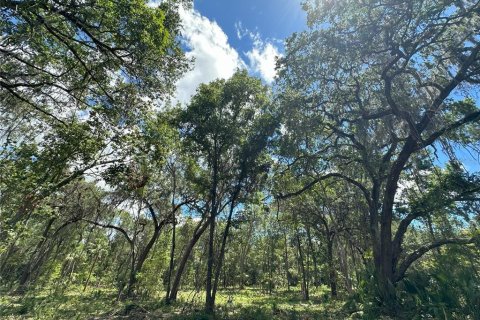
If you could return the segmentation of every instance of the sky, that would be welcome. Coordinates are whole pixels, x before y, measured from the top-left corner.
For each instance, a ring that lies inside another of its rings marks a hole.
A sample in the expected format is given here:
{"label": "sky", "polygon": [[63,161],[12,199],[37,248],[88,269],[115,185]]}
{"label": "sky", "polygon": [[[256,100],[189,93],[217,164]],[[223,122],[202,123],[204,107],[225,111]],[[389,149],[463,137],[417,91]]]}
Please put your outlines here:
{"label": "sky", "polygon": [[241,1],[227,0],[194,0],[193,10],[182,10],[181,15],[183,23],[183,44],[188,58],[194,58],[194,63],[191,70],[181,79],[177,85],[176,100],[186,104],[200,83],[206,83],[219,78],[229,78],[239,68],[246,68],[249,73],[262,79],[266,84],[270,84],[274,81],[275,73],[275,57],[282,55],[284,40],[293,33],[305,29],[306,25],[306,17],[301,7],[300,0],[245,0]]}
{"label": "sky", "polygon": [[[226,79],[232,76],[238,68],[246,68],[250,74],[261,78],[264,83],[269,84],[273,83],[275,75],[275,58],[282,55],[284,50],[283,45],[285,39],[292,34],[306,29],[306,15],[301,6],[301,0],[194,0],[193,8],[189,10],[184,9],[180,11],[183,24],[182,35],[182,44],[185,48],[187,57],[195,59],[192,68],[178,82],[174,100],[183,104],[187,104],[199,85],[221,78]],[[476,171],[480,170],[478,159],[473,157],[466,151],[461,148],[455,152],[465,166],[467,170]],[[443,166],[449,159],[441,152],[437,163]],[[150,4],[154,5],[163,0],[151,0]]]}

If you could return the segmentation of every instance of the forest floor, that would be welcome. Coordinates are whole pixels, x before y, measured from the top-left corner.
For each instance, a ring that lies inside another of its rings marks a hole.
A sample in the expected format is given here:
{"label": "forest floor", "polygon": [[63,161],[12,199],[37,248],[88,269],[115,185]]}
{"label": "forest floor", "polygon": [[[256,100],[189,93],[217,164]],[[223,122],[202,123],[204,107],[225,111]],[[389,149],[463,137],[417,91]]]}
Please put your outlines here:
{"label": "forest floor", "polygon": [[[7,319],[153,319],[170,319],[174,320],[185,319],[213,319],[202,312],[204,297],[201,292],[189,291],[180,292],[178,301],[167,306],[161,298],[155,299],[117,302],[115,292],[106,290],[88,290],[84,293],[82,287],[77,290],[71,289],[62,293],[45,291],[27,294],[23,296],[8,295],[0,292],[0,319]],[[343,311],[344,302],[337,300],[330,300],[326,287],[320,287],[311,293],[310,301],[302,301],[298,289],[290,291],[282,290],[268,294],[260,289],[250,288],[239,290],[224,290],[217,293],[216,312],[215,319],[255,320],[280,319],[355,319]]]}

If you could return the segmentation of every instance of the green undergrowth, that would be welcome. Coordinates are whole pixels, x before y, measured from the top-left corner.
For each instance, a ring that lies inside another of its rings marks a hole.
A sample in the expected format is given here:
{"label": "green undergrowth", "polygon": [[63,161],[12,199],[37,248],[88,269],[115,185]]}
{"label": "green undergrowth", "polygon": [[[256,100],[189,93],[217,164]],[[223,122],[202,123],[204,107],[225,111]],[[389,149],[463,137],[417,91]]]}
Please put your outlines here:
{"label": "green undergrowth", "polygon": [[310,301],[303,301],[298,290],[284,291],[275,291],[271,295],[259,289],[251,288],[240,290],[224,290],[217,293],[216,311],[214,316],[203,313],[204,293],[193,291],[180,291],[177,301],[167,306],[161,297],[154,298],[118,301],[116,294],[113,290],[99,289],[91,289],[84,292],[82,288],[72,288],[63,292],[44,290],[39,290],[22,295],[13,295],[6,292],[0,292],[0,319],[7,319],[170,319],[174,320],[187,319],[197,320],[206,319],[234,319],[243,320],[252,319],[259,320],[266,319],[348,319],[348,315],[342,311],[343,302],[329,299],[328,292],[324,286],[312,291]]}

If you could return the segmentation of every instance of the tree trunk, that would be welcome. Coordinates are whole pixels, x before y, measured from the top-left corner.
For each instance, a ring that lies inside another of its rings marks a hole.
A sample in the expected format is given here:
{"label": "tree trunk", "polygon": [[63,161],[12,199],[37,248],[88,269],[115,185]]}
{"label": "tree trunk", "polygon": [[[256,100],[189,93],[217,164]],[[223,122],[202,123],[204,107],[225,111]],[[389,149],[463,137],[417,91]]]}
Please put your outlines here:
{"label": "tree trunk", "polygon": [[134,253],[132,250],[132,268],[126,294],[127,297],[131,297],[134,293],[135,285],[137,281],[137,275],[142,269],[143,265],[160,234],[161,227],[156,226],[153,234],[149,241],[145,247],[140,254],[135,265],[135,261]]}
{"label": "tree trunk", "polygon": [[174,266],[175,243],[176,233],[176,221],[174,216],[174,220],[172,224],[172,234],[171,245],[170,258],[168,274],[167,280],[166,299],[166,303],[169,304],[170,300],[171,278]]}
{"label": "tree trunk", "polygon": [[272,236],[270,251],[270,256],[268,260],[269,276],[268,289],[270,296],[272,293],[274,285],[273,278],[273,272],[274,254],[275,253],[274,250],[273,238]]}
{"label": "tree trunk", "polygon": [[171,205],[173,214],[172,221],[172,235],[171,244],[170,259],[167,279],[166,298],[166,303],[169,304],[170,300],[169,296],[171,287],[171,278],[174,266],[174,262],[176,234],[176,228],[175,205],[176,183],[176,171],[173,165],[172,175],[173,189],[172,194]]}
{"label": "tree trunk", "polygon": [[[350,275],[348,261],[347,248],[347,244],[342,242],[343,243],[337,242],[340,255],[340,265],[345,281],[345,287],[349,295],[350,294],[352,293],[352,281]],[[354,253],[352,251],[352,257]]]}
{"label": "tree trunk", "polygon": [[214,258],[215,254],[214,250],[215,230],[215,221],[218,211],[217,189],[218,185],[218,162],[219,160],[218,143],[216,139],[214,141],[214,154],[212,172],[212,184],[210,192],[211,207],[210,214],[210,228],[209,232],[208,253],[207,267],[206,284],[206,290],[205,311],[209,314],[213,314],[214,310],[214,298],[212,294],[212,290],[213,286],[212,283],[214,263]]}
{"label": "tree trunk", "polygon": [[312,239],[309,227],[306,227],[308,242],[312,258],[314,266],[314,274],[313,276],[314,284],[316,287],[320,284],[319,277],[318,265],[316,255],[314,248]]}
{"label": "tree trunk", "polygon": [[130,242],[130,250],[131,254],[130,269],[129,281],[127,284],[127,289],[125,295],[121,298],[125,299],[126,297],[130,297],[132,294],[133,287],[135,283],[136,279],[135,270],[135,251],[134,244]]}
{"label": "tree trunk", "polygon": [[307,279],[304,263],[303,251],[302,251],[300,238],[298,230],[297,231],[297,246],[299,262],[300,271],[302,276],[302,281],[301,285],[302,291],[302,295],[304,300],[307,301],[309,300],[309,295]]}
{"label": "tree trunk", "polygon": [[230,208],[229,213],[226,224],[222,239],[222,242],[219,255],[215,272],[215,277],[212,292],[212,294],[213,306],[215,302],[216,293],[218,286],[218,282],[219,280],[224,258],[226,244],[231,224],[232,217],[235,206],[235,202],[233,200],[230,206]]}
{"label": "tree trunk", "polygon": [[31,279],[31,275],[37,270],[41,267],[41,265],[45,259],[45,252],[42,254],[40,251],[47,240],[47,237],[53,223],[57,219],[54,217],[49,219],[42,235],[42,239],[40,240],[32,254],[30,259],[23,272],[20,278],[19,285],[17,292],[24,292],[29,283]]}
{"label": "tree trunk", "polygon": [[198,241],[201,236],[210,224],[210,218],[205,221],[200,221],[196,228],[193,236],[185,250],[179,262],[170,293],[170,297],[169,298],[171,302],[176,300],[181,280],[186,264],[195,245]]}
{"label": "tree trunk", "polygon": [[333,257],[333,235],[328,235],[327,240],[327,258],[329,270],[329,278],[331,293],[332,298],[338,297],[337,296],[337,280]]}
{"label": "tree trunk", "polygon": [[286,229],[284,229],[284,234],[285,246],[284,255],[285,273],[287,285],[287,291],[290,291],[290,275],[289,271],[288,252],[288,245]]}
{"label": "tree trunk", "polygon": [[94,261],[93,261],[91,266],[86,280],[84,285],[83,292],[85,292],[89,284],[91,276],[93,272],[93,270],[100,255],[100,252],[97,252],[95,255]]}
{"label": "tree trunk", "polygon": [[[412,136],[409,136],[397,158],[391,168],[385,183],[385,189],[383,195],[380,219],[380,233],[379,244],[374,252],[375,266],[379,293],[387,315],[395,316],[398,307],[396,293],[394,275],[400,252],[397,250],[397,246],[392,238],[392,225],[394,201],[398,186],[400,175],[414,150],[417,142]],[[423,131],[419,129],[419,132]],[[401,246],[401,243],[397,244]]]}
{"label": "tree trunk", "polygon": [[205,311],[211,314],[214,310],[214,298],[212,290],[213,286],[212,283],[214,259],[215,252],[214,251],[215,224],[215,216],[212,211],[209,221],[210,220],[209,236],[208,249],[207,271],[206,280],[206,292]]}
{"label": "tree trunk", "polygon": [[240,259],[240,277],[241,275],[240,282],[240,288],[243,289],[246,283],[245,278],[245,268],[246,262],[250,249],[250,240],[252,236],[254,229],[254,225],[251,221],[249,224],[248,235],[246,238],[246,240],[247,238],[246,245],[242,247],[242,251]]}

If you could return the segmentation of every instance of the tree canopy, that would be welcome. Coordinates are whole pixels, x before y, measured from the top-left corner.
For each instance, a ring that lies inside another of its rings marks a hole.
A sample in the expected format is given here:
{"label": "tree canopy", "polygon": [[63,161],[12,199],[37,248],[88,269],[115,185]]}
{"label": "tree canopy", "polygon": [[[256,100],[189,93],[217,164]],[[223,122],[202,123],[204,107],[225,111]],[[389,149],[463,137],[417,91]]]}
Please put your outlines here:
{"label": "tree canopy", "polygon": [[[431,213],[412,210],[406,203],[402,211],[397,210],[396,203],[401,184],[409,182],[407,175],[421,171],[421,163],[433,165],[432,156],[437,147],[444,147],[447,154],[454,142],[469,147],[476,144],[477,138],[471,129],[479,127],[480,111],[471,96],[472,90],[478,90],[479,65],[478,4],[467,2],[440,3],[436,1],[366,2],[347,1],[329,2],[308,1],[304,5],[308,14],[309,31],[293,35],[287,42],[287,54],[279,61],[281,83],[287,112],[293,111],[296,116],[285,123],[287,144],[296,143],[300,148],[285,147],[286,160],[301,158],[295,165],[302,167],[309,179],[299,193],[309,188],[319,181],[329,178],[342,179],[361,191],[369,211],[368,221],[379,292],[385,302],[396,299],[394,285],[403,278],[409,265],[428,251],[444,244],[475,242],[478,236],[462,239],[441,239],[411,252],[405,252],[403,245],[404,236],[413,220]],[[479,189],[475,186],[464,191],[476,197]],[[300,121],[306,125],[299,128],[296,121]]]}
{"label": "tree canopy", "polygon": [[200,84],[186,105],[170,103],[179,79],[188,71],[189,63],[182,41],[181,9],[192,5],[190,1],[102,0],[5,0],[0,3],[0,251],[0,317],[72,318],[267,319],[476,319],[480,317],[480,179],[479,170],[480,2],[409,0],[401,1],[306,0],[303,4],[308,23],[305,30],[291,35],[285,42],[285,52],[277,60],[277,77],[274,85],[267,85],[241,68],[230,77]]}

